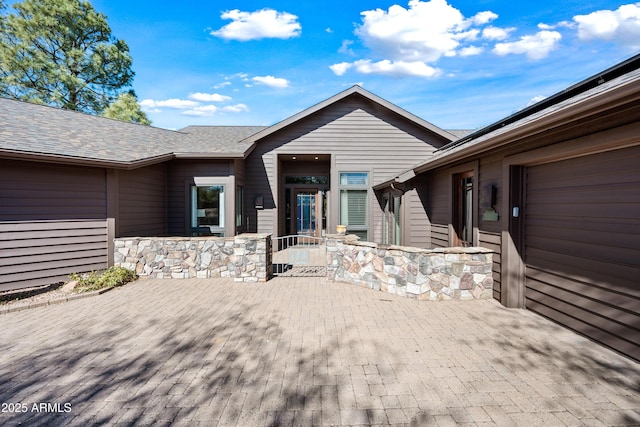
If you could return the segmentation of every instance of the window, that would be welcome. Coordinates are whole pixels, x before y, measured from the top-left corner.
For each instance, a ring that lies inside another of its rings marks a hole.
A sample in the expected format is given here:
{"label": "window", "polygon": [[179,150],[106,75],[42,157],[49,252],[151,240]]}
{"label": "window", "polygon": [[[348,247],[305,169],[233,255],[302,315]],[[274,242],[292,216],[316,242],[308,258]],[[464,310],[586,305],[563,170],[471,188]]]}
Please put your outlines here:
{"label": "window", "polygon": [[238,232],[242,232],[244,224],[244,187],[238,186],[236,190],[236,226]]}
{"label": "window", "polygon": [[383,230],[383,244],[401,245],[400,209],[401,203],[401,196],[388,193],[383,196],[384,211]]}
{"label": "window", "polygon": [[339,186],[340,188],[340,225],[347,225],[347,233],[358,235],[363,241],[368,241],[368,185],[369,181],[367,172],[344,172],[340,174]]}
{"label": "window", "polygon": [[224,185],[199,186],[193,185],[191,189],[192,218],[191,222],[192,234],[199,234],[225,236],[225,231],[224,227],[225,221]]}

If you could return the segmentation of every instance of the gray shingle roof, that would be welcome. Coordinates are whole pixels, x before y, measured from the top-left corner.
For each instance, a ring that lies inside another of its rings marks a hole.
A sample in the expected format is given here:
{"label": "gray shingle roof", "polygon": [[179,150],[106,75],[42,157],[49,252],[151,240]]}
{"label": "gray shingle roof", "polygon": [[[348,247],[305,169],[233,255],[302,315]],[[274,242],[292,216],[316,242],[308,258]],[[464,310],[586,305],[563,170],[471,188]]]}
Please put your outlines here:
{"label": "gray shingle roof", "polygon": [[131,162],[171,154],[173,145],[180,133],[152,127],[128,123],[57,108],[33,104],[12,99],[0,98],[0,149],[13,152],[60,156],[84,159],[119,162]]}
{"label": "gray shingle roof", "polygon": [[258,132],[267,128],[264,126],[190,126],[180,130],[180,132],[186,134],[186,137],[175,151],[182,153],[218,153],[237,154],[242,155],[252,144],[241,141]]}
{"label": "gray shingle roof", "polygon": [[129,123],[57,108],[29,103],[7,98],[0,98],[0,151],[7,153],[48,156],[79,160],[128,164],[161,158],[170,158],[177,154],[187,155],[191,154],[208,155],[212,157],[242,156],[251,145],[240,141],[265,128],[261,126],[191,126],[179,131],[175,131]]}

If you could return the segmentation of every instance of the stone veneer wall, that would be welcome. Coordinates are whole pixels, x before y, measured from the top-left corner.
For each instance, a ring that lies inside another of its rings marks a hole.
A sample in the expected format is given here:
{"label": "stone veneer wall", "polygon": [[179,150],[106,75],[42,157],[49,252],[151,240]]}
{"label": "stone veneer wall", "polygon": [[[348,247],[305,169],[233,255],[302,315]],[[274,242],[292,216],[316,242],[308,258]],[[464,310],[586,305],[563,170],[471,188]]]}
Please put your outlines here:
{"label": "stone veneer wall", "polygon": [[161,278],[208,278],[233,277],[235,281],[255,282],[269,280],[273,274],[272,261],[271,236],[267,234],[244,234],[233,237],[225,238],[210,237],[120,238],[114,240],[115,249],[114,258],[115,264],[137,272],[141,276]]}
{"label": "stone veneer wall", "polygon": [[362,242],[344,237],[330,236],[327,240],[327,273],[329,280],[352,283],[397,295],[415,298],[422,300],[477,299],[491,299],[493,294],[492,261],[492,251],[481,247],[460,248],[449,248],[429,250],[397,246],[381,247],[374,243]]}

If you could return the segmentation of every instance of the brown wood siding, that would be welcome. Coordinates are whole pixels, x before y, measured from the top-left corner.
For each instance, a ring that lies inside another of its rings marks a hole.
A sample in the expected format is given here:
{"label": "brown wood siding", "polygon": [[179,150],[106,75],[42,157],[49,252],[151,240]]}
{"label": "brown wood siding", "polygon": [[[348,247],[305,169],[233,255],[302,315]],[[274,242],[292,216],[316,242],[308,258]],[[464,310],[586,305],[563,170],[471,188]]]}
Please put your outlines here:
{"label": "brown wood siding", "polygon": [[167,192],[166,184],[167,180],[165,164],[160,164],[130,171],[119,171],[119,207],[118,224],[119,236],[163,236],[167,234],[166,207]]}
{"label": "brown wood siding", "polygon": [[452,215],[451,210],[451,195],[448,194],[451,190],[451,177],[447,170],[439,170],[426,174],[426,180],[428,189],[428,213],[431,223],[431,239],[430,248],[449,247],[449,227]]}
{"label": "brown wood siding", "polygon": [[451,174],[446,170],[442,170],[428,174],[429,186],[429,215],[433,224],[447,225],[451,223],[452,215],[452,197],[449,193],[451,190]]}
{"label": "brown wood siding", "polygon": [[431,224],[431,248],[440,248],[449,247],[449,226],[440,224]]}
{"label": "brown wood siding", "polygon": [[640,183],[640,146],[531,167],[527,170],[527,188],[525,250],[526,276],[526,307],[550,318],[640,361],[640,287],[638,280],[640,276]]}
{"label": "brown wood siding", "polygon": [[501,287],[501,234],[499,233],[493,233],[480,231],[479,236],[479,246],[489,249],[493,251],[493,264],[492,268],[493,278],[493,297],[499,301],[500,301]]}
{"label": "brown wood siding", "polygon": [[0,291],[19,289],[33,286],[53,284],[67,280],[69,274],[106,269],[108,265],[108,229],[106,220],[99,221],[70,221],[0,222]]}
{"label": "brown wood siding", "polygon": [[104,169],[69,166],[32,162],[23,162],[7,160],[0,160],[0,221],[49,220],[84,219],[102,219],[107,218],[106,174]]}
{"label": "brown wood siding", "polygon": [[[190,213],[188,209],[190,197],[189,190],[189,185],[191,185],[195,176],[207,177],[211,176],[228,177],[233,173],[233,165],[232,161],[222,160],[215,161],[177,160],[169,162],[168,169],[167,197],[168,199],[168,231],[169,235],[178,236],[188,236],[190,231],[186,229],[186,224]],[[231,188],[226,191],[236,191]],[[226,198],[227,202],[233,198]]]}
{"label": "brown wood siding", "polygon": [[407,237],[405,245],[414,247],[425,248],[430,248],[432,244],[431,239],[431,224],[427,212],[426,200],[418,194],[422,188],[416,188],[405,193],[403,202],[408,212],[403,218],[404,222],[401,227],[410,229]]}
{"label": "brown wood siding", "polygon": [[[334,179],[340,171],[369,171],[371,185],[384,181],[428,158],[435,149],[444,143],[442,139],[413,125],[393,114],[358,96],[353,96],[336,103],[260,141],[247,160],[247,180],[253,188],[248,191],[250,198],[258,194],[265,196],[265,209],[258,212],[252,209],[252,217],[257,223],[257,230],[261,232],[276,232],[276,207],[277,155],[282,153],[295,154],[332,154]],[[370,240],[380,240],[382,236],[378,229],[374,234],[374,225],[382,221],[382,212],[372,190],[370,196]],[[338,198],[337,183],[332,181],[331,209],[334,214],[331,219],[330,227],[335,227]]]}

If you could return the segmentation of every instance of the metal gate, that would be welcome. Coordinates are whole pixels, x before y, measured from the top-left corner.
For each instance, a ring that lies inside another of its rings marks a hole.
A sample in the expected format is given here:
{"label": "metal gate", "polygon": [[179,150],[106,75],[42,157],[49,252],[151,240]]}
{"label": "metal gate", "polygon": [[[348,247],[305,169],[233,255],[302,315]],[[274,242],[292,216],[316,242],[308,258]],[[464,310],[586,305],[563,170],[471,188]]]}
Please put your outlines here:
{"label": "metal gate", "polygon": [[326,244],[324,238],[305,235],[291,235],[274,238],[272,241],[273,255],[272,259],[274,276],[287,277],[326,277]]}

